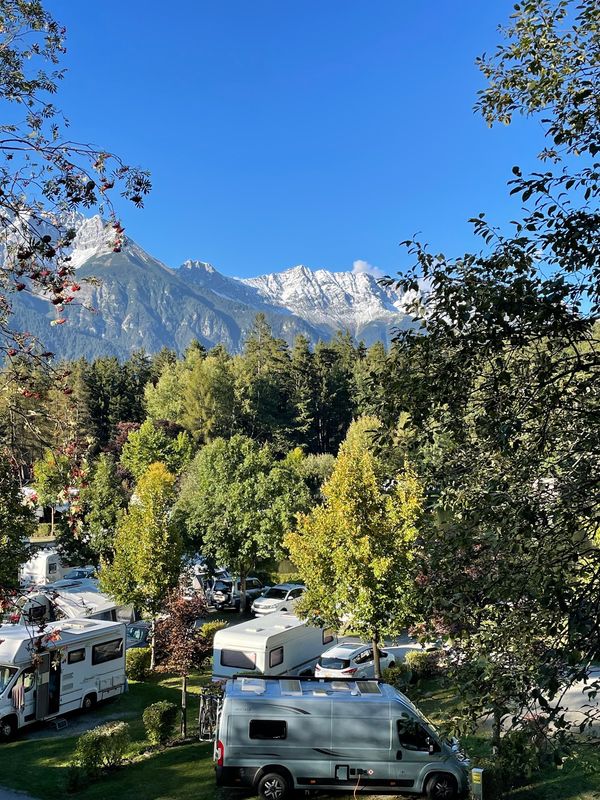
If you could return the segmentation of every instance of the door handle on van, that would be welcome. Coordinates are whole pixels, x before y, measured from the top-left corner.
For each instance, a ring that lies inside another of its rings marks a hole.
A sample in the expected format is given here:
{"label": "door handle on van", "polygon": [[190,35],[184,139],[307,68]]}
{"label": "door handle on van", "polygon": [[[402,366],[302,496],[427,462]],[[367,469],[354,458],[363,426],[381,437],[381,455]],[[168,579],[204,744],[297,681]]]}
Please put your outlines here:
{"label": "door handle on van", "polygon": [[396,760],[402,760],[403,756],[402,750],[397,750],[396,755]]}

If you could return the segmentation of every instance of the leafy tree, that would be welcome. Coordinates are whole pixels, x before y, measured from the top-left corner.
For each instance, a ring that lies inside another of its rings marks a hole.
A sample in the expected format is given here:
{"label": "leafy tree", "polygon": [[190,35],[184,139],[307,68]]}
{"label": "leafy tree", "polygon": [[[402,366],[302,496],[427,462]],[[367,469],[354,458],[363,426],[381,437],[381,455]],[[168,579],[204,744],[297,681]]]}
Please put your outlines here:
{"label": "leafy tree", "polygon": [[502,723],[517,724],[532,711],[542,711],[560,733],[568,726],[561,699],[564,688],[585,677],[598,649],[600,551],[596,542],[600,488],[597,465],[600,452],[599,408],[600,347],[595,323],[599,312],[600,220],[597,209],[600,114],[596,88],[600,81],[600,13],[597,3],[533,0],[516,6],[510,25],[504,32],[509,42],[480,63],[488,82],[477,103],[488,123],[508,122],[515,113],[538,116],[547,133],[543,172],[525,175],[515,166],[511,192],[520,194],[525,209],[511,236],[494,229],[481,214],[472,222],[486,244],[485,252],[453,259],[431,253],[417,242],[407,243],[416,265],[402,279],[403,286],[419,293],[413,311],[419,326],[396,337],[385,377],[389,397],[380,407],[392,427],[403,413],[408,421],[427,493],[420,580],[424,619],[438,632],[453,639],[467,721],[491,712],[498,747]]}
{"label": "leafy tree", "polygon": [[156,649],[160,656],[159,670],[179,675],[182,679],[181,698],[181,735],[184,739],[187,734],[187,679],[193,668],[200,668],[208,655],[201,629],[196,624],[199,619],[207,615],[207,607],[205,599],[197,595],[187,599],[179,591],[173,591],[169,595],[165,605],[165,617],[157,622],[155,631]]}
{"label": "leafy tree", "polygon": [[278,461],[269,445],[262,446],[247,437],[236,435],[229,440],[217,439],[202,448],[193,461],[183,483],[176,509],[177,516],[184,519],[190,541],[190,549],[213,557],[218,564],[225,565],[241,578],[241,611],[245,609],[246,597],[245,580],[260,559],[272,558],[280,554],[284,532],[291,526],[295,513],[308,507],[309,503],[308,491],[292,465],[286,461]]}
{"label": "leafy tree", "polygon": [[71,466],[69,458],[66,454],[47,450],[43,458],[34,464],[34,487],[41,505],[51,507],[51,532],[54,536],[54,528],[56,505],[69,502],[68,491],[70,486]]}
{"label": "leafy tree", "polygon": [[239,411],[235,395],[235,378],[232,359],[223,348],[215,348],[204,359],[197,360],[189,374],[183,390],[183,407],[182,422],[193,435],[202,441],[210,441],[220,437],[232,436],[238,424]]}
{"label": "leafy tree", "polygon": [[185,405],[184,400],[184,395],[190,371],[181,360],[174,363],[169,361],[164,366],[156,383],[148,382],[144,388],[145,405],[148,418],[154,420],[162,419],[181,424],[183,418]]}
{"label": "leafy tree", "polygon": [[98,206],[112,217],[115,250],[120,248],[123,229],[113,213],[109,195],[120,186],[123,195],[139,206],[150,187],[147,174],[124,164],[118,157],[85,144],[78,144],[65,135],[66,124],[60,111],[52,101],[65,71],[56,67],[65,49],[65,31],[39,2],[32,0],[1,0],[0,9],[0,95],[6,106],[1,132],[0,147],[3,157],[0,169],[0,216],[2,220],[0,244],[3,250],[3,285],[0,324],[3,351],[10,359],[21,353],[29,357],[36,354],[43,362],[50,354],[41,354],[28,333],[10,330],[10,295],[14,292],[33,292],[45,295],[56,310],[55,325],[66,321],[66,307],[76,299],[79,286],[73,279],[74,269],[69,260],[69,249],[75,234],[69,223],[69,212]]}
{"label": "leafy tree", "polygon": [[132,604],[135,608],[146,610],[154,620],[162,608],[168,594],[177,584],[181,570],[182,560],[182,540],[171,512],[175,497],[175,478],[162,463],[155,463],[140,477],[128,508],[119,518],[114,544],[114,557],[111,564],[103,560],[100,575],[100,586],[121,604]]}
{"label": "leafy tree", "polygon": [[376,418],[364,417],[352,424],[342,445],[331,476],[323,487],[324,503],[299,518],[297,531],[285,536],[285,544],[308,589],[299,603],[298,612],[322,624],[339,629],[347,623],[356,633],[373,641],[376,675],[380,677],[378,646],[383,636],[399,634],[412,618],[415,602],[414,584],[411,569],[421,503],[420,487],[412,470],[408,466],[390,482],[384,462],[376,455],[372,434],[381,424]]}
{"label": "leafy tree", "polygon": [[35,519],[31,510],[24,505],[19,482],[8,452],[4,451],[0,454],[0,603],[5,607],[11,592],[19,588],[19,566],[28,560],[31,554],[28,538],[33,535],[35,528]]}
{"label": "leafy tree", "polygon": [[146,420],[139,429],[130,433],[123,447],[121,458],[121,464],[133,474],[134,478],[139,479],[146,471],[152,463],[163,462],[169,470],[176,474],[182,471],[191,458],[192,454],[192,443],[187,433],[180,430],[173,436],[169,435],[163,426],[151,420]]}
{"label": "leafy tree", "polygon": [[113,553],[115,533],[120,516],[127,503],[127,498],[121,481],[118,475],[115,460],[110,454],[101,454],[94,466],[90,481],[82,499],[86,509],[85,516],[85,526],[90,539],[90,545],[95,555],[95,564],[101,560],[110,561]]}

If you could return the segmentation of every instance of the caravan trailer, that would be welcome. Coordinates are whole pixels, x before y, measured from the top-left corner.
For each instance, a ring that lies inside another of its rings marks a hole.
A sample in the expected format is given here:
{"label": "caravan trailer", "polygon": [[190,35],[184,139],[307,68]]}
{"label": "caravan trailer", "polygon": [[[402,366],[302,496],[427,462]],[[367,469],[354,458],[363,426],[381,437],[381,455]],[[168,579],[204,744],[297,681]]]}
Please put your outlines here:
{"label": "caravan trailer", "polygon": [[289,674],[310,674],[323,650],[337,641],[337,637],[332,631],[311,626],[289,613],[282,612],[267,615],[259,619],[251,620],[217,631],[214,638],[213,651],[213,680],[223,680],[243,672],[253,672],[272,675]]}
{"label": "caravan trailer", "polygon": [[256,678],[240,677],[227,681],[223,701],[218,705],[215,747],[217,785],[224,787],[251,787],[265,800],[283,800],[295,790],[342,790],[373,794],[424,794],[431,800],[453,800],[465,795],[468,789],[469,762],[459,750],[458,743],[442,737],[409,699],[392,687],[374,680],[345,680],[321,678]]}
{"label": "caravan trailer", "polygon": [[0,626],[0,736],[8,739],[20,728],[39,720],[45,720],[79,709],[90,709],[98,701],[119,695],[126,689],[125,665],[125,624],[110,622],[80,618],[65,620],[47,625],[42,634],[37,634],[23,626]]}
{"label": "caravan trailer", "polygon": [[19,573],[19,579],[22,586],[36,586],[45,585],[61,579],[66,571],[58,553],[55,549],[42,549],[37,552],[25,563],[21,567]]}

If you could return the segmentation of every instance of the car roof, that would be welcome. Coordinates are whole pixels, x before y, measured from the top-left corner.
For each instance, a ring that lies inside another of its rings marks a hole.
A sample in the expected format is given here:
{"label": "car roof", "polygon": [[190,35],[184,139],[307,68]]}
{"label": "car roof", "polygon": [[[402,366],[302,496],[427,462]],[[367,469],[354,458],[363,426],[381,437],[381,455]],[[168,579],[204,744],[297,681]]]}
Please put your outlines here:
{"label": "car roof", "polygon": [[340,642],[322,653],[322,657],[342,657],[347,658],[369,647],[367,644],[354,642]]}
{"label": "car roof", "polygon": [[281,583],[269,588],[290,590],[298,588],[307,588],[303,584],[289,583]]}

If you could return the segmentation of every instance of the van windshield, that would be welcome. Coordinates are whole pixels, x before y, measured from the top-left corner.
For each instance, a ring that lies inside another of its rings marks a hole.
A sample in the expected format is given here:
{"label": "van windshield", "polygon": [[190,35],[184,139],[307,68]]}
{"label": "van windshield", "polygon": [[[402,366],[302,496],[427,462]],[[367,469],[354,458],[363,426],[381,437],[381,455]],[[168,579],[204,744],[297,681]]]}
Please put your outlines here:
{"label": "van windshield", "polygon": [[270,599],[284,599],[287,595],[287,590],[275,587],[272,587],[265,592],[263,596]]}
{"label": "van windshield", "polygon": [[347,669],[350,665],[350,660],[343,659],[339,658],[321,658],[319,662],[322,668],[327,669],[338,670]]}
{"label": "van windshield", "polygon": [[3,665],[0,665],[0,695],[4,692],[17,670],[15,668]]}
{"label": "van windshield", "polygon": [[232,586],[231,582],[220,581],[216,581],[213,587],[215,591],[225,591],[227,592],[231,590],[231,586]]}

